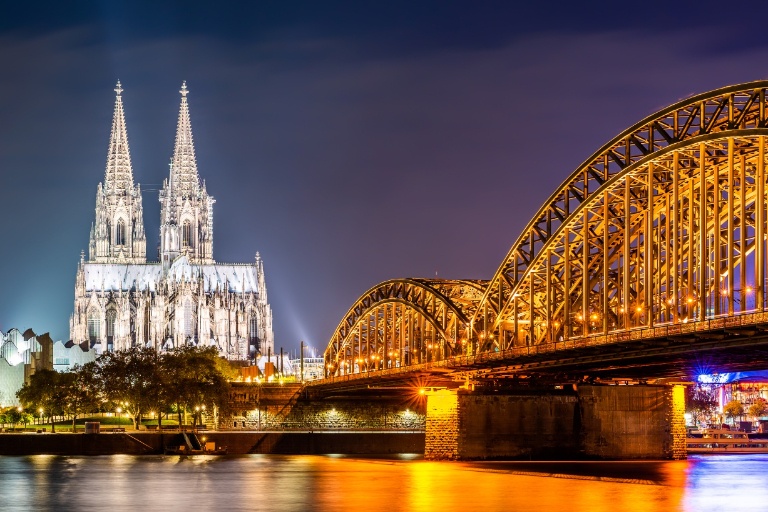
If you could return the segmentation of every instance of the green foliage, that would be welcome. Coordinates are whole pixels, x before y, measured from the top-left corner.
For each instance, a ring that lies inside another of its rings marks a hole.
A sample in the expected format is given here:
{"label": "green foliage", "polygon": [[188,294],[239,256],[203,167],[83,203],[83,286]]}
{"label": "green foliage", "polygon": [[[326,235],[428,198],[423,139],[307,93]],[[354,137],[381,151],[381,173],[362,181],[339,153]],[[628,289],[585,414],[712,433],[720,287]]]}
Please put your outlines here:
{"label": "green foliage", "polygon": [[744,406],[740,401],[736,400],[731,400],[724,406],[723,411],[726,416],[727,417],[732,419],[736,417],[741,417],[744,413]]}
{"label": "green foliage", "polygon": [[8,407],[0,410],[0,425],[14,425],[31,423],[33,420],[33,416],[22,409],[23,408],[12,406],[14,407]]}
{"label": "green foliage", "polygon": [[748,409],[748,414],[754,418],[758,418],[764,416],[768,410],[768,404],[765,399],[760,398],[755,401]]}
{"label": "green foliage", "polygon": [[148,348],[128,350],[104,353],[96,362],[95,375],[102,388],[101,392],[104,399],[109,402],[108,409],[116,411],[120,410],[126,412],[132,419],[136,428],[142,414],[150,410],[155,402],[155,396],[160,392],[161,380],[160,356],[155,350]]}
{"label": "green foliage", "polygon": [[65,386],[66,392],[64,399],[63,409],[65,414],[71,415],[73,428],[74,427],[78,416],[97,410],[101,402],[103,391],[97,376],[97,365],[93,361],[83,366],[77,366],[69,373],[61,374],[62,384]]}
{"label": "green foliage", "polygon": [[692,386],[686,388],[686,411],[690,413],[694,421],[694,424],[699,424],[702,418],[709,416],[714,413],[718,404],[713,392],[704,388],[700,385]]}
{"label": "green foliage", "polygon": [[[227,376],[232,375],[233,367],[219,356],[215,348],[184,347],[161,354],[150,348],[133,349],[102,354],[97,360],[66,373],[45,370],[37,371],[16,395],[23,405],[33,411],[43,410],[48,417],[65,414],[71,416],[73,428],[78,417],[95,411],[123,412],[130,416],[136,429],[143,415],[152,412],[162,413],[171,409],[192,412],[197,420],[201,419],[203,409],[210,412],[227,407],[229,392]],[[0,411],[0,424],[13,412]]]}
{"label": "green foliage", "polygon": [[210,411],[223,408],[227,406],[230,386],[221,369],[221,365],[217,350],[213,347],[182,347],[165,354],[164,361],[164,373],[167,380],[165,385],[166,397],[169,404],[176,405],[177,410],[186,410],[195,413],[196,419],[200,418],[199,409],[204,409]]}
{"label": "green foliage", "polygon": [[224,378],[228,381],[234,381],[238,379],[241,375],[240,370],[240,366],[233,363],[222,357],[216,357],[216,365],[219,371]]}
{"label": "green foliage", "polygon": [[142,415],[151,412],[161,413],[176,405],[177,410],[185,409],[191,412],[197,408],[211,411],[225,406],[228,400],[229,388],[216,348],[183,347],[160,355],[155,350],[147,348],[121,351],[104,354],[98,359],[95,374],[102,389],[101,393],[110,410],[115,410],[119,407],[132,417],[136,428]]}
{"label": "green foliage", "polygon": [[55,426],[53,422],[53,415],[63,414],[64,410],[63,407],[66,401],[67,389],[66,390],[68,377],[62,377],[65,375],[52,370],[41,369],[35,372],[30,378],[30,382],[26,384],[17,392],[17,396],[21,402],[25,407],[36,411],[40,411],[41,417],[45,415],[51,419],[51,426],[52,432],[55,432]]}

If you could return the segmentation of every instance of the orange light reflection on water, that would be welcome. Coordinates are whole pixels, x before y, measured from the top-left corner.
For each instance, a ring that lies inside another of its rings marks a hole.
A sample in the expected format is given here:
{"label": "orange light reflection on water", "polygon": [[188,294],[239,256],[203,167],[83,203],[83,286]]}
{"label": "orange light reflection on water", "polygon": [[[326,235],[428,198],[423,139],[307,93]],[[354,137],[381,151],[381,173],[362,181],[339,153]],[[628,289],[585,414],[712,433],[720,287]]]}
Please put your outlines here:
{"label": "orange light reflection on water", "polygon": [[361,459],[339,456],[283,456],[273,455],[178,457],[116,455],[92,457],[37,456],[0,458],[0,501],[3,511],[22,510],[152,510],[160,503],[176,510],[363,511],[439,511],[566,510],[576,512],[694,511],[698,512],[732,510],[743,512],[764,510],[768,499],[768,455],[693,457],[686,461],[617,462],[434,462],[404,457],[389,459]]}

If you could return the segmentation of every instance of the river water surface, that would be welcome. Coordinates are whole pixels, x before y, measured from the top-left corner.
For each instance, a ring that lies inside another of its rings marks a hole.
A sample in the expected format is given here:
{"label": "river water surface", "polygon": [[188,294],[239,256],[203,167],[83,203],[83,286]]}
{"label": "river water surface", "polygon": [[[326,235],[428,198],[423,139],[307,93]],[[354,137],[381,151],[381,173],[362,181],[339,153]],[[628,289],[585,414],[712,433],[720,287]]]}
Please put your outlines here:
{"label": "river water surface", "polygon": [[627,462],[430,462],[414,456],[384,459],[325,456],[280,456],[270,455],[173,457],[120,455],[89,457],[39,455],[22,457],[0,457],[0,511],[56,510],[90,511],[249,510],[290,511],[492,511],[523,510],[611,512],[657,511],[768,511],[768,455],[695,456],[685,461]]}

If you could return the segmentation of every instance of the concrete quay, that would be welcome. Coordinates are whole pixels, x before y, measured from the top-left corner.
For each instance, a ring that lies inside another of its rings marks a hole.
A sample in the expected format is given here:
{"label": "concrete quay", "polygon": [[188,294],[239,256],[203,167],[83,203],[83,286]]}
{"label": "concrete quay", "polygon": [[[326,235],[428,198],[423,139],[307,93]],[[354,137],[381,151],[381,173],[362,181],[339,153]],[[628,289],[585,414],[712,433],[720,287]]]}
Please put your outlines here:
{"label": "concrete quay", "polygon": [[[228,455],[253,454],[337,454],[360,455],[384,455],[402,453],[424,453],[425,441],[425,432],[393,432],[381,431],[331,432],[292,431],[249,432],[204,431],[198,433],[198,437],[219,446],[226,446]],[[85,434],[81,433],[0,433],[0,455],[28,455],[41,454],[64,455],[95,455],[126,454],[137,455],[162,454],[165,447],[173,443],[177,433],[141,432]]]}

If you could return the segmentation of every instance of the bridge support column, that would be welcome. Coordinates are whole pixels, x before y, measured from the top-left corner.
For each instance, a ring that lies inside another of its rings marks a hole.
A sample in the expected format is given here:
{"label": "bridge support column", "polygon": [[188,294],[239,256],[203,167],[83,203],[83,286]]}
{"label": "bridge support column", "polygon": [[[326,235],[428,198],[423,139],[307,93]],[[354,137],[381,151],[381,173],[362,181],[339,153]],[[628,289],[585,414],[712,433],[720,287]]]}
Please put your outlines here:
{"label": "bridge support column", "polygon": [[439,390],[427,393],[425,449],[425,459],[432,460],[455,460],[459,458],[459,430],[460,426],[459,415],[459,396],[457,390]]}
{"label": "bridge support column", "polygon": [[610,459],[686,459],[685,439],[686,435],[684,414],[685,410],[685,386],[681,384],[670,385],[602,386],[580,386],[578,392],[582,418],[582,440],[584,453],[588,456]]}
{"label": "bridge support column", "polygon": [[560,390],[519,390],[489,389],[480,391],[458,390],[443,390],[427,393],[425,460],[507,459],[511,458],[558,459],[598,458],[607,459],[685,459],[684,385],[589,386]]}

